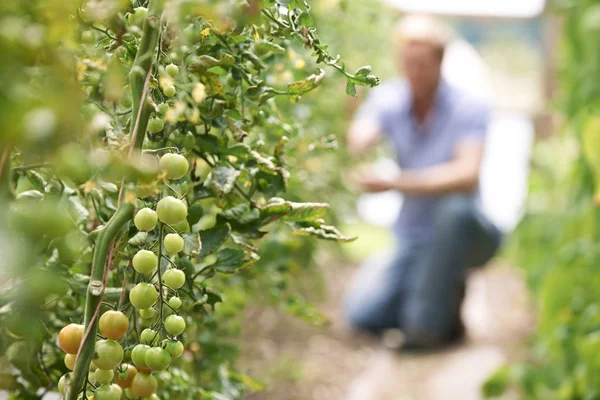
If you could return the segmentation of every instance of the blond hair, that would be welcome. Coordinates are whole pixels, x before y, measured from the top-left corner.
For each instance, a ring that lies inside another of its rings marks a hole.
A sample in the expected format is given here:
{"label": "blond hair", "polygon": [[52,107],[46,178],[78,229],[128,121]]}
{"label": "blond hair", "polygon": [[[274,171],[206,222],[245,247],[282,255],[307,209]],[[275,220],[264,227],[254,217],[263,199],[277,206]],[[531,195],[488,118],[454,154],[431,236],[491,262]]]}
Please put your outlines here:
{"label": "blond hair", "polygon": [[447,24],[437,18],[430,15],[422,14],[412,14],[404,17],[397,23],[394,34],[394,41],[397,47],[402,47],[409,43],[422,43],[430,45],[442,53],[453,37],[453,33]]}

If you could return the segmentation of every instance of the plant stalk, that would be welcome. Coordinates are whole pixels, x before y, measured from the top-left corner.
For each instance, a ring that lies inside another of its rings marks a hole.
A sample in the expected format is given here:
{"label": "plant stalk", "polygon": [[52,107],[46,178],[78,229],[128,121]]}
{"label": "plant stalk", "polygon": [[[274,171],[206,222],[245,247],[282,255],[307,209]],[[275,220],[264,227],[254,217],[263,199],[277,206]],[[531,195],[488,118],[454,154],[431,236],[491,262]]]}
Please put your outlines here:
{"label": "plant stalk", "polygon": [[[133,218],[134,210],[134,205],[123,201],[119,206],[117,210],[98,237],[94,251],[91,276],[86,299],[85,322],[85,333],[84,340],[80,347],[70,385],[66,384],[65,398],[69,400],[77,400],[78,394],[85,390],[90,363],[94,355],[99,308],[103,298],[105,287],[105,278],[108,274],[107,267],[107,259],[117,234],[123,225]],[[132,111],[130,160],[134,151],[139,151],[142,147],[146,132],[148,121],[153,108],[147,98],[149,78],[161,28],[161,19],[164,0],[151,0],[148,9],[148,13],[143,26],[143,34],[133,66],[129,74],[130,86],[132,93],[133,106]]]}

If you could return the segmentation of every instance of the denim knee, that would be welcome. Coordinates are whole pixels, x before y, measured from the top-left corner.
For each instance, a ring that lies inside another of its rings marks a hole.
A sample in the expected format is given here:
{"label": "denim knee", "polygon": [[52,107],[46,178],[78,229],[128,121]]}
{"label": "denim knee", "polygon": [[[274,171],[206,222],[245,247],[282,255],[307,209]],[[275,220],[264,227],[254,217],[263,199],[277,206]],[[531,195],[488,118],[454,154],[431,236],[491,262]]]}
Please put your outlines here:
{"label": "denim knee", "polygon": [[456,194],[447,196],[441,199],[438,208],[436,216],[436,222],[439,229],[440,226],[454,226],[468,223],[473,219],[474,211],[474,207],[472,197],[465,195],[460,195]]}

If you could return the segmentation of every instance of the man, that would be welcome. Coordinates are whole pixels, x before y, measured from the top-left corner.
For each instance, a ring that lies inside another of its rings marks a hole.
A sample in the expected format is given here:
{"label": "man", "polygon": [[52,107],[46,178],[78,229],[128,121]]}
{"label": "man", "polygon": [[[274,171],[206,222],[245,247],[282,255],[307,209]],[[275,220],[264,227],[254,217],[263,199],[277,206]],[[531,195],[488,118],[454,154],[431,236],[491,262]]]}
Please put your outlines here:
{"label": "man", "polygon": [[463,327],[459,316],[465,289],[465,272],[468,267],[483,265],[493,256],[501,241],[501,232],[481,213],[478,195],[478,180],[483,155],[489,109],[483,102],[452,86],[441,77],[441,69],[445,47],[451,37],[446,27],[429,16],[408,16],[400,23],[397,30],[398,59],[406,79],[390,81],[373,90],[367,100],[360,108],[348,132],[348,146],[352,153],[362,154],[372,147],[383,133],[393,146],[401,172],[398,177],[380,177],[363,168],[356,181],[367,192],[397,190],[404,195],[403,205],[394,229],[397,242],[395,256],[373,285],[360,284],[347,295],[346,310],[347,316],[352,326],[372,331],[399,329],[404,332],[404,348],[430,348],[446,344],[463,336]]}

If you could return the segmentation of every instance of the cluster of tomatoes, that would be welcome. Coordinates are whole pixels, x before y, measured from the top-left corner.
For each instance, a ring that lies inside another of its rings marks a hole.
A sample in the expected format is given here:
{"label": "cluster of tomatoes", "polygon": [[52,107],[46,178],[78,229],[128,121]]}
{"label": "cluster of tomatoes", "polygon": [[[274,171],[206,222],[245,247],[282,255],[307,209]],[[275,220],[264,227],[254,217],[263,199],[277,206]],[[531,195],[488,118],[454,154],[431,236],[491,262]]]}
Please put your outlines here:
{"label": "cluster of tomatoes", "polygon": [[[139,336],[139,343],[132,348],[130,356],[132,364],[123,363],[124,353],[123,347],[118,341],[124,338],[129,328],[129,319],[122,311],[112,310],[104,312],[99,319],[99,331],[103,338],[95,342],[95,352],[88,378],[94,389],[85,397],[95,400],[118,400],[125,396],[130,399],[141,398],[151,400],[156,400],[157,381],[152,372],[165,370],[173,361],[184,353],[184,346],[178,338],[186,328],[185,319],[177,313],[183,303],[176,292],[185,284],[186,274],[169,262],[169,268],[162,272],[159,268],[161,256],[168,259],[184,250],[184,240],[173,227],[185,222],[187,215],[187,205],[181,200],[172,196],[163,196],[156,205],[156,210],[146,207],[137,212],[133,221],[138,231],[149,232],[154,231],[158,224],[162,224],[159,235],[160,246],[157,254],[152,248],[139,250],[132,258],[131,265],[144,278],[129,291],[129,301],[142,319],[150,320],[156,315],[156,309],[160,310],[159,317],[151,327],[143,330]],[[70,370],[75,368],[76,355],[84,336],[84,325],[70,324],[61,330],[58,341],[60,347],[66,352],[65,363]],[[159,158],[159,166],[166,179],[180,179],[186,175],[189,168],[188,160],[180,154],[168,153]],[[59,380],[58,388],[60,393],[65,393],[66,375]],[[164,227],[172,231],[161,237]],[[141,199],[151,194],[137,193]]]}

